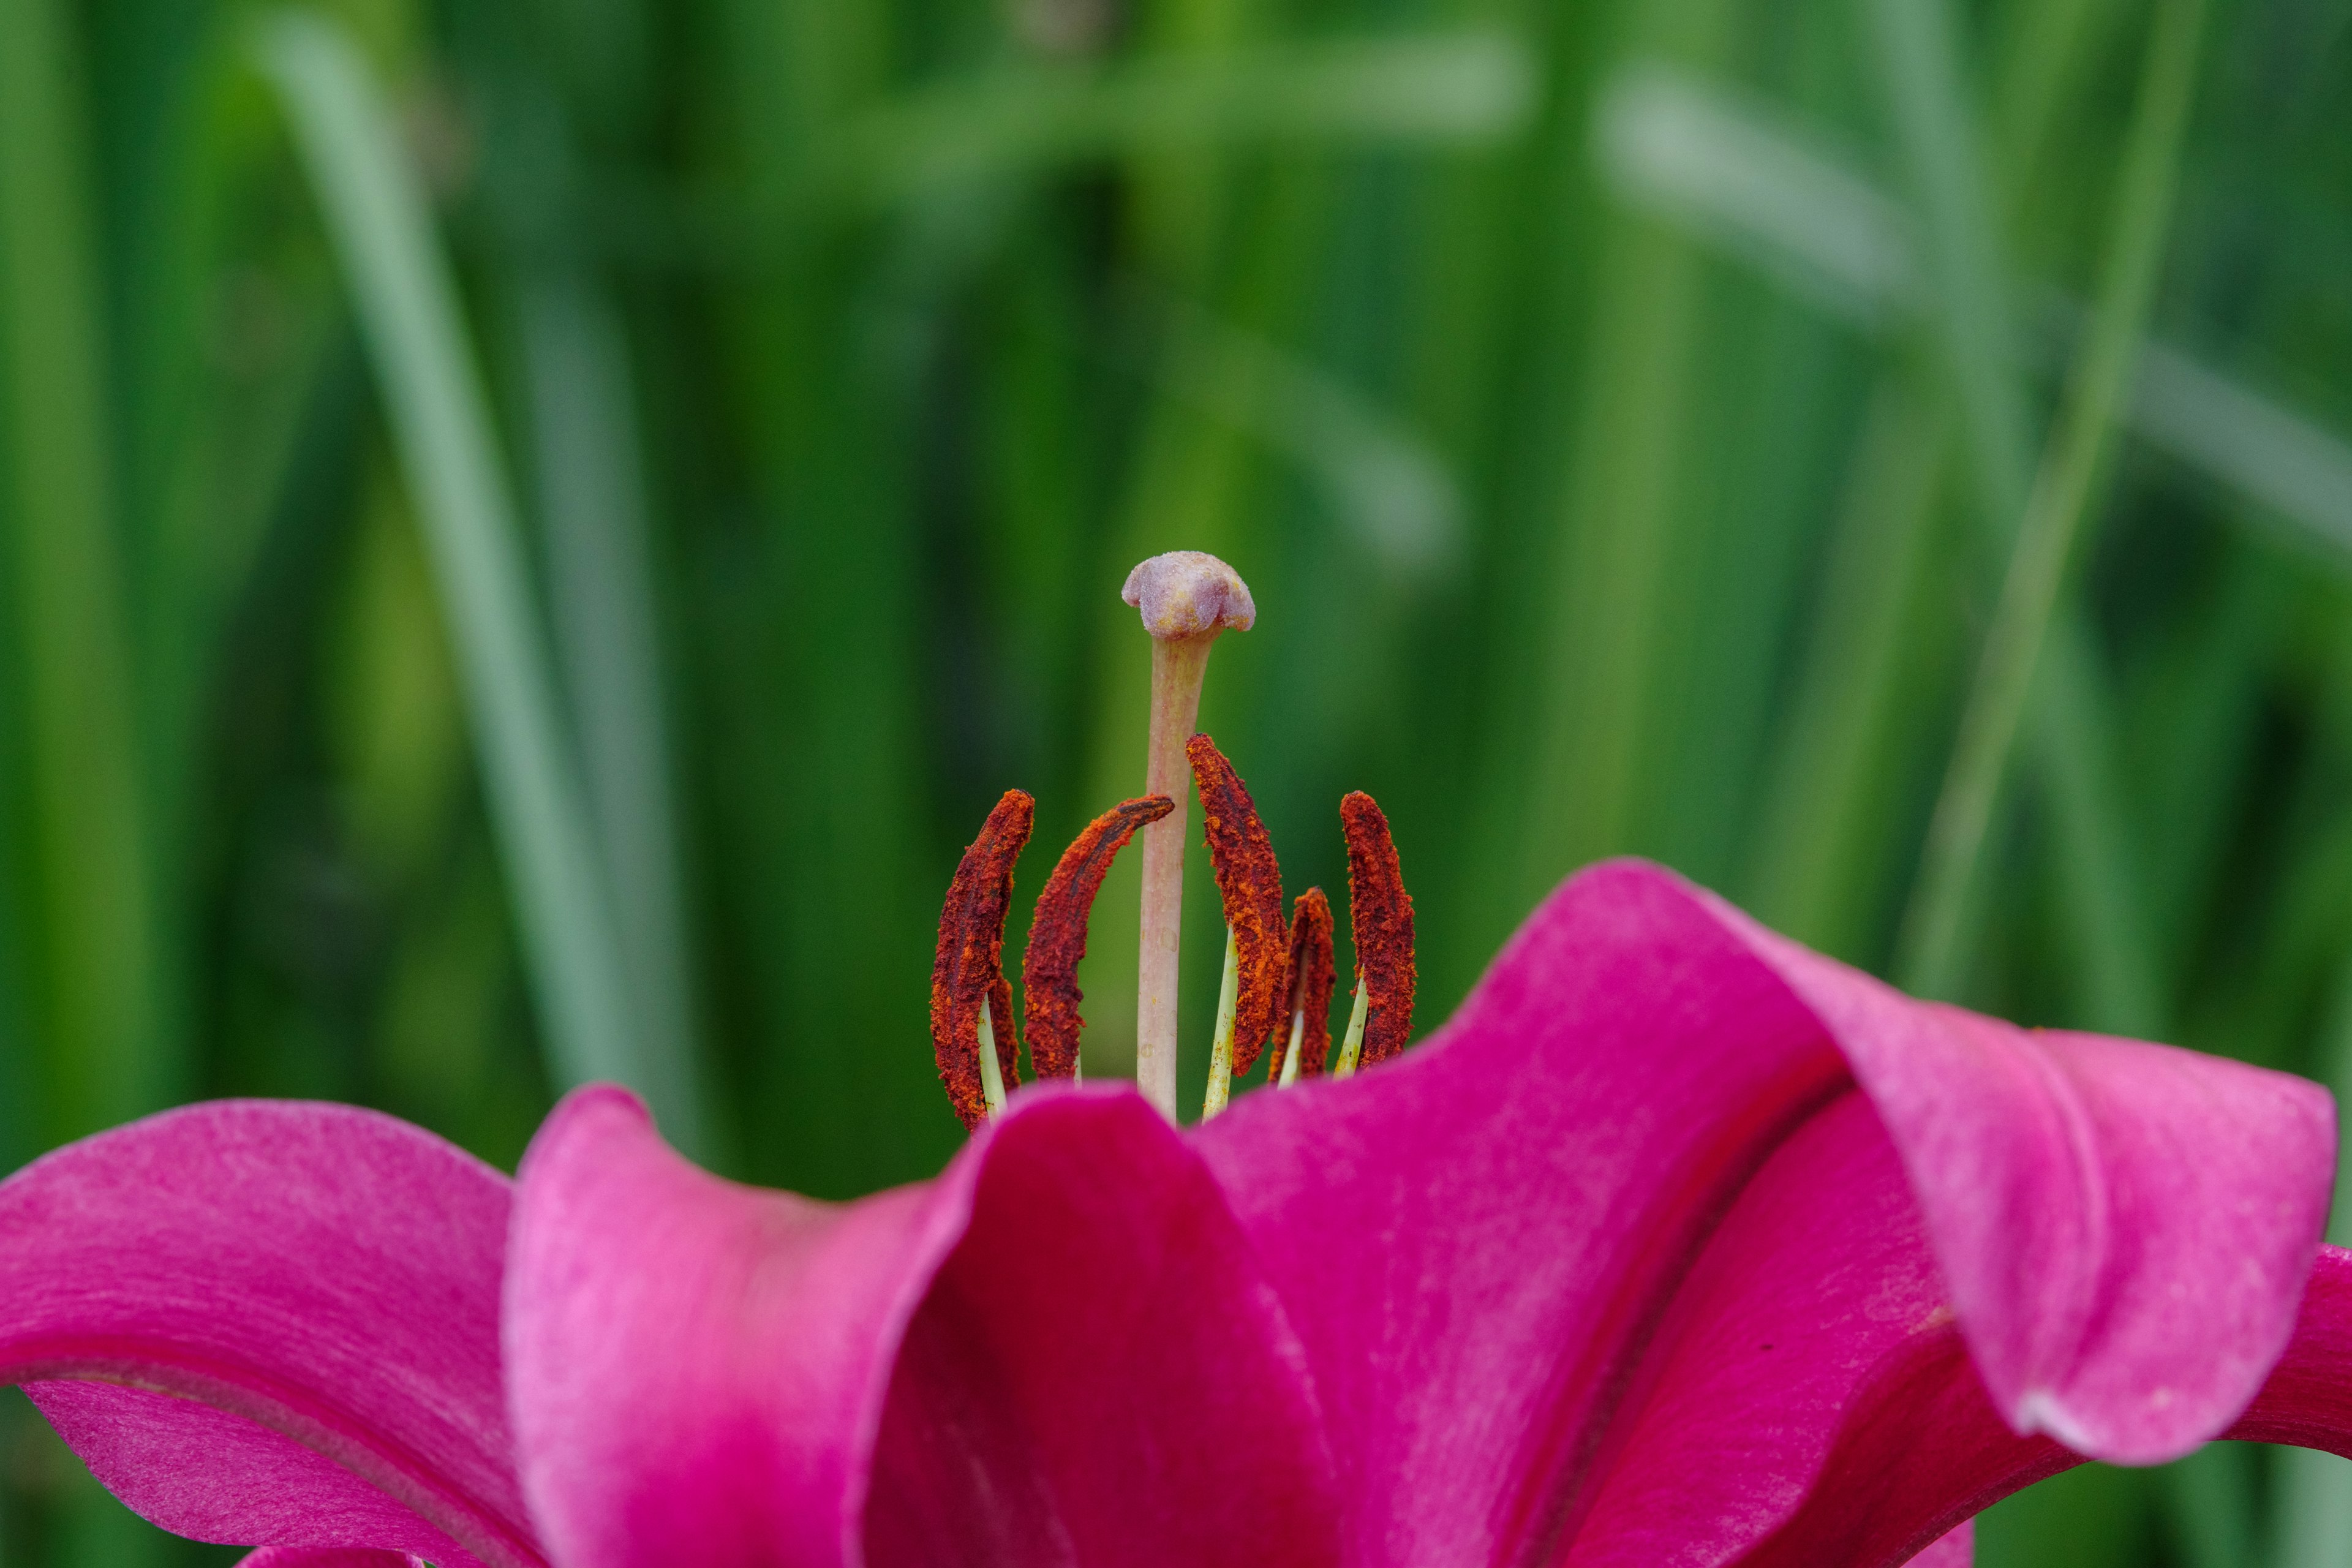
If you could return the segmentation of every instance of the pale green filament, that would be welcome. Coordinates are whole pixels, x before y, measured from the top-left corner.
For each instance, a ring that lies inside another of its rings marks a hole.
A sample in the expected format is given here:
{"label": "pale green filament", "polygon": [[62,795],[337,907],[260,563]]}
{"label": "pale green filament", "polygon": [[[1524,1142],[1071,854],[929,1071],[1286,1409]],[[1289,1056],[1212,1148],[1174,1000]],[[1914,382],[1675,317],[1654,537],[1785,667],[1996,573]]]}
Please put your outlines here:
{"label": "pale green filament", "polygon": [[1237,951],[1234,934],[1229,925],[1207,1088],[1202,1114],[1204,1121],[1221,1112],[1229,1101],[1234,1055],[1233,1036],[1237,998],[1238,976]]}
{"label": "pale green filament", "polygon": [[992,1120],[1003,1112],[1007,1097],[998,1057],[989,998],[983,994],[978,1016],[978,1038],[981,1073],[987,1113]]}
{"label": "pale green filament", "polygon": [[1362,1038],[1368,1014],[1368,994],[1364,981],[1360,977],[1343,1044],[1332,1077],[1339,1078],[1352,1076],[1358,1068]]}
{"label": "pale green filament", "polygon": [[1295,1011],[1287,1048],[1279,1079],[1279,1087],[1288,1087],[1296,1081],[1300,1072],[1300,1058],[1306,1025],[1306,1009],[1302,1006]]}

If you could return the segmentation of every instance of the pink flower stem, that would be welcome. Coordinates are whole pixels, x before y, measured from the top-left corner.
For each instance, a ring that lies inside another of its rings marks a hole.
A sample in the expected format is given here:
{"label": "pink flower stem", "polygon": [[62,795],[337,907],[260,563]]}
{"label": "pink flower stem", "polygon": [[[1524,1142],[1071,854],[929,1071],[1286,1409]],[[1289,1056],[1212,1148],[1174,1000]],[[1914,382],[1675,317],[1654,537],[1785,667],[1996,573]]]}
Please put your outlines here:
{"label": "pink flower stem", "polygon": [[1139,971],[1136,1075],[1140,1093],[1172,1121],[1177,1116],[1178,995],[1183,868],[1192,781],[1184,744],[1194,731],[1206,664],[1215,635],[1181,638],[1154,638],[1146,795],[1163,795],[1176,802],[1173,813],[1140,830],[1142,882]]}

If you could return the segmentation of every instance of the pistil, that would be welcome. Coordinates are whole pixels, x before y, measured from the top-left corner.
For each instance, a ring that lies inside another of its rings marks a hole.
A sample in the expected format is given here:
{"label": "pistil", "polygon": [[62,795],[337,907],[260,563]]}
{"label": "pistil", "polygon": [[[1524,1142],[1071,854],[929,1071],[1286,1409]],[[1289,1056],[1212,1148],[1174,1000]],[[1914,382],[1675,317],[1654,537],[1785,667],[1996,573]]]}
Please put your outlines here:
{"label": "pistil", "polygon": [[1255,608],[1248,589],[1230,566],[1201,552],[1175,552],[1151,558],[1134,568],[1122,589],[1123,601],[1137,608],[1154,642],[1146,782],[1146,795],[1166,795],[1175,803],[1171,816],[1143,829],[1136,1070],[1139,1091],[1172,1121],[1175,1117],[1182,865],[1186,837],[1186,742],[1193,731],[1209,652],[1215,637],[1227,627],[1246,630],[1255,623]]}

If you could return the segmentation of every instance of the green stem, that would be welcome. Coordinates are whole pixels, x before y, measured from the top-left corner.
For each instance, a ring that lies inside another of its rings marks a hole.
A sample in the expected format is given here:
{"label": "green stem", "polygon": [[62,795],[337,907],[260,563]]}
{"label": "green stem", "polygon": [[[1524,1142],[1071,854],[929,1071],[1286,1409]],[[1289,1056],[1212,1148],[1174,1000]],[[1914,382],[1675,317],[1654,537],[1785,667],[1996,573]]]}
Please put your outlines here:
{"label": "green stem", "polygon": [[2205,0],[2165,0],[2149,39],[2091,333],[2074,365],[2064,403],[2028,503],[1929,833],[1922,872],[1905,925],[1900,971],[1934,990],[1948,990],[1973,879],[2079,535],[2105,477],[2125,394],[2158,279],[2192,93]]}
{"label": "green stem", "polygon": [[1202,1115],[1204,1121],[1221,1112],[1229,1102],[1234,1053],[1233,1037],[1238,985],[1237,947],[1232,928],[1228,926],[1223,973]]}

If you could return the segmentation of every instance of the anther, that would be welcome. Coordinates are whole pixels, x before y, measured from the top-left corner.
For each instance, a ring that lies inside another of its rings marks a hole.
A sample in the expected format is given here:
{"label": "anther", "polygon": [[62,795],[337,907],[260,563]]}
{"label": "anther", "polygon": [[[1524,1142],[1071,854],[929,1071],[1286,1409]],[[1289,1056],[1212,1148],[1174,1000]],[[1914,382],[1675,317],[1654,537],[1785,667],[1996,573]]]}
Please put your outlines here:
{"label": "anther", "polygon": [[1289,1029],[1276,1033],[1269,1075],[1279,1084],[1290,1084],[1299,1077],[1318,1075],[1325,1070],[1330,1041],[1329,1007],[1336,979],[1334,960],[1333,919],[1327,897],[1319,888],[1310,888],[1295,900],[1290,919],[1288,984]]}
{"label": "anther", "polygon": [[1138,609],[1153,641],[1146,795],[1170,796],[1176,804],[1171,818],[1145,829],[1142,837],[1136,1075],[1144,1097],[1173,1121],[1176,1114],[1177,999],[1185,822],[1185,742],[1194,730],[1208,656],[1216,637],[1225,629],[1247,630],[1255,622],[1254,600],[1237,573],[1215,557],[1198,552],[1175,552],[1150,558],[1134,568],[1122,589],[1123,601]]}
{"label": "anther", "polygon": [[1413,913],[1386,818],[1370,795],[1352,791],[1341,802],[1340,811],[1348,854],[1351,928],[1364,1018],[1362,1028],[1362,1065],[1370,1067],[1401,1052],[1409,1039],[1415,984]]}
{"label": "anther", "polygon": [[[1015,861],[1032,832],[1034,800],[1018,788],[1005,792],[960,862],[943,906],[932,978],[931,1025],[940,1078],[958,1115],[970,1131],[1001,1105],[1001,1095],[1017,1083],[1018,1040],[1013,1019],[1010,989],[1002,969],[1003,938]],[[990,1094],[981,1063],[984,1008],[1000,1087],[997,1097]]]}
{"label": "anther", "polygon": [[1280,873],[1270,838],[1242,781],[1209,736],[1196,733],[1186,746],[1202,807],[1206,837],[1230,934],[1237,981],[1232,1023],[1232,1075],[1238,1078],[1251,1070],[1268,1037],[1282,1022],[1288,958],[1288,934],[1284,918]]}
{"label": "anther", "polygon": [[1076,979],[1078,963],[1086,953],[1089,912],[1113,859],[1138,829],[1167,816],[1176,807],[1170,796],[1157,795],[1127,800],[1088,824],[1065,852],[1037,900],[1023,964],[1024,1021],[1033,1071],[1040,1079],[1076,1078],[1083,1018],[1078,1011],[1083,996]]}

